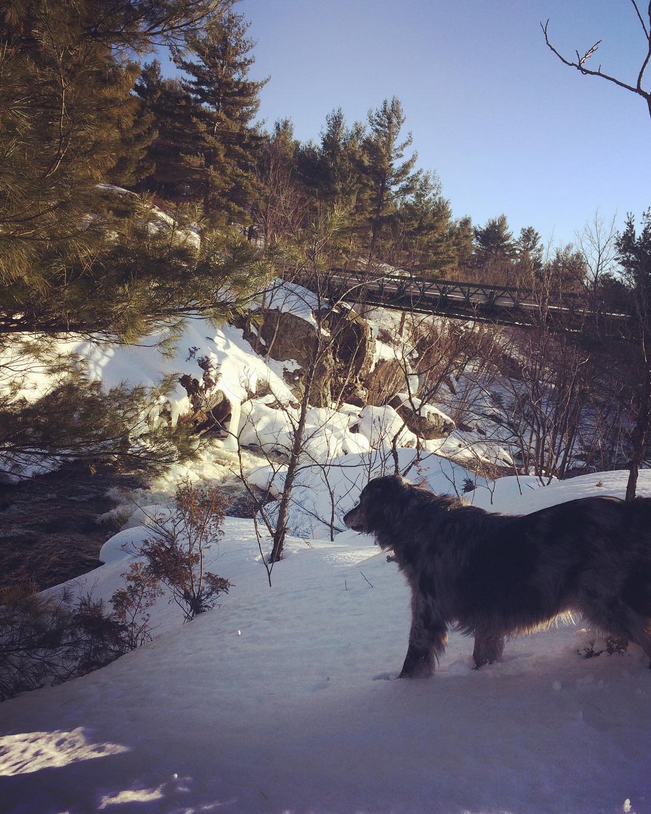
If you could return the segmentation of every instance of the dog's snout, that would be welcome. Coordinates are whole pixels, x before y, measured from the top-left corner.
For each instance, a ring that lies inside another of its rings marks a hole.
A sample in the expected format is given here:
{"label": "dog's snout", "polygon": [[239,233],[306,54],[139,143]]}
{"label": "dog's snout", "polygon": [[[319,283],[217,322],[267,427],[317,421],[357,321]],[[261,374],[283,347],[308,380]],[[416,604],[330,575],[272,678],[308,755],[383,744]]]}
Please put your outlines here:
{"label": "dog's snout", "polygon": [[359,509],[359,505],[347,513],[344,517],[344,522],[347,528],[357,531],[361,531],[360,520],[358,515]]}

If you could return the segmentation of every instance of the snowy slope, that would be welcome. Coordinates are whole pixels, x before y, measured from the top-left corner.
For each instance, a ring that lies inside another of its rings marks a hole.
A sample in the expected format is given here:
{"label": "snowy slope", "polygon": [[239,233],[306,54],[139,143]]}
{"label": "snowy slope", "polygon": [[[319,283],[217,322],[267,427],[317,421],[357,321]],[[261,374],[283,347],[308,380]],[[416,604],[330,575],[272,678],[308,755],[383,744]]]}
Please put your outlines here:
{"label": "snowy slope", "polygon": [[[55,342],[52,348],[80,365],[90,381],[100,382],[105,392],[117,386],[141,386],[158,394],[158,400],[147,415],[148,422],[165,421],[175,425],[180,416],[193,411],[187,391],[180,381],[183,374],[200,382],[207,367],[213,382],[210,393],[222,392],[230,402],[231,416],[227,435],[217,445],[231,453],[239,446],[254,447],[265,453],[287,453],[293,444],[293,429],[298,420],[298,406],[282,374],[299,366],[295,360],[280,362],[260,356],[244,338],[242,330],[228,324],[216,328],[207,318],[189,317],[176,333],[164,327],[132,345],[95,342],[72,334]],[[302,457],[303,463],[390,447],[391,439],[399,436],[399,446],[417,447],[417,439],[391,406],[367,406],[362,408],[344,404],[335,409],[310,408]],[[41,363],[22,345],[5,347],[0,354],[0,368],[12,373],[0,378],[0,394],[33,402],[60,384],[60,376]],[[456,432],[449,436],[421,442],[422,449],[473,468],[480,464],[512,465],[510,454],[498,443],[491,443],[475,432]],[[255,310],[264,301],[265,307],[287,311],[315,326],[314,312],[320,303],[313,293],[302,287],[277,280],[249,306]],[[9,481],[32,476],[59,467],[59,460],[28,455],[0,454],[0,475]],[[396,324],[396,314],[377,308],[368,323],[373,335]],[[375,360],[399,358],[399,349],[377,340]],[[455,422],[434,405],[426,405],[422,412],[441,415],[451,427]],[[415,376],[411,384],[414,393],[419,386]],[[165,381],[164,392],[158,392]]]}
{"label": "snowy slope", "polygon": [[[472,642],[454,633],[436,675],[428,681],[393,681],[407,646],[409,596],[402,576],[365,538],[348,531],[329,542],[291,540],[290,555],[273,569],[273,588],[268,588],[250,521],[230,518],[211,567],[236,585],[220,607],[181,628],[166,604],[156,640],[98,672],[60,686],[31,693],[0,705],[0,810],[2,814],[103,811],[140,814],[217,811],[232,814],[425,814],[497,814],[590,814],[651,811],[651,675],[638,648],[623,655],[583,660],[575,652],[587,639],[572,626],[555,628],[507,643],[504,663],[471,671]],[[495,492],[495,508],[522,513],[586,494],[623,493],[625,472],[576,479],[518,495],[511,481]],[[115,545],[110,562],[87,577],[101,593],[110,592],[125,563]],[[642,493],[651,495],[651,475],[643,473]]]}

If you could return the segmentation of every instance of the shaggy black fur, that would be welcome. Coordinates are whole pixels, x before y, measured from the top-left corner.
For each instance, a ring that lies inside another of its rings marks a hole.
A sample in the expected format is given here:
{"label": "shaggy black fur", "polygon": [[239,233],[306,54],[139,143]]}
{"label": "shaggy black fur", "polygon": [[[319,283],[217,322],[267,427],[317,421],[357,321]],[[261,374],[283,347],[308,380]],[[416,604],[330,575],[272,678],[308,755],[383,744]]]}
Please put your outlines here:
{"label": "shaggy black fur", "polygon": [[628,503],[611,497],[593,497],[567,502],[524,516],[494,514],[413,485],[397,475],[373,479],[361,493],[359,504],[343,518],[348,528],[374,534],[380,547],[392,551],[412,590],[412,621],[408,650],[400,677],[428,676],[445,648],[449,624],[475,637],[473,658],[477,667],[500,659],[506,636],[527,632],[551,622],[557,615],[574,611],[583,615],[591,626],[621,639],[639,644],[651,660],[651,499],[639,498]]}

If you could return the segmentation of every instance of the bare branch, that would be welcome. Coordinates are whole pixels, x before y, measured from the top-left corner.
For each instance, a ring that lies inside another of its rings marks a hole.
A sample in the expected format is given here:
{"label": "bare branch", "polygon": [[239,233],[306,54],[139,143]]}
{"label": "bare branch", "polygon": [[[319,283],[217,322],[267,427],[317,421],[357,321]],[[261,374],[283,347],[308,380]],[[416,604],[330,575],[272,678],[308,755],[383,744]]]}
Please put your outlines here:
{"label": "bare branch", "polygon": [[[635,10],[637,16],[644,31],[646,37],[649,38],[649,30],[641,14],[636,0],[631,0],[633,6]],[[648,11],[650,20],[651,20],[651,3],[649,3],[649,7]]]}
{"label": "bare branch", "polygon": [[563,64],[576,69],[583,75],[596,76],[608,81],[626,90],[642,97],[647,103],[651,116],[651,94],[642,88],[643,76],[651,58],[651,44],[646,26],[642,21],[636,3],[632,0],[649,41],[649,47],[638,76],[637,82],[635,86],[627,83],[609,74],[603,72],[600,64],[597,70],[593,70],[586,67],[586,63],[594,55],[602,41],[600,40],[595,43],[582,55],[576,50],[576,61],[571,60],[561,54],[551,42],[549,36],[549,19],[544,23],[540,23],[547,46]]}

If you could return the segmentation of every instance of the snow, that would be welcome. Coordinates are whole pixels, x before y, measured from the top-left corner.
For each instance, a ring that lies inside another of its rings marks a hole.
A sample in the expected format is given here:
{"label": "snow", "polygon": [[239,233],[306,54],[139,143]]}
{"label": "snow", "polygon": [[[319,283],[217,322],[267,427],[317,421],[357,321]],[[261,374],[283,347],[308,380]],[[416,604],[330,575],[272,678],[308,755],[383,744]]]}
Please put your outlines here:
{"label": "snow", "polygon": [[[243,337],[243,331],[228,324],[217,328],[208,319],[188,318],[175,334],[163,327],[137,344],[127,345],[90,341],[73,336],[55,341],[52,349],[76,360],[91,381],[100,382],[104,391],[121,386],[142,386],[157,394],[158,402],[146,418],[148,424],[167,420],[173,425],[192,408],[186,389],[179,383],[182,375],[201,381],[207,365],[214,381],[213,390],[221,390],[232,405],[229,432],[220,445],[224,452],[236,453],[239,445],[251,445],[266,453],[291,450],[298,413],[294,396],[282,375],[297,368],[298,363],[292,360],[281,363],[263,359]],[[417,439],[392,407],[342,405],[338,410],[311,409],[308,414],[307,441],[302,455],[310,463],[345,454],[389,448],[395,436],[402,447],[417,447]],[[0,354],[0,369],[18,371],[17,375],[0,382],[0,394],[34,401],[56,386],[58,379],[22,347],[5,347]],[[501,444],[477,432],[455,432],[449,437],[422,442],[423,449],[466,465],[487,464],[514,465],[511,456]],[[294,284],[275,281],[263,295],[249,304],[256,309],[264,301],[265,307],[288,311],[315,325],[314,312],[319,306],[318,298],[310,291]],[[5,481],[28,477],[59,466],[55,458],[43,465],[39,455],[6,455],[1,462]],[[377,318],[368,320],[374,336],[393,325],[397,331],[396,314],[377,311]],[[452,427],[455,423],[439,405],[424,405],[414,400],[424,414],[438,415]],[[399,348],[375,342],[381,358],[398,358]],[[417,391],[417,377],[409,377],[412,393]]]}
{"label": "snow", "polygon": [[[222,390],[232,405],[231,422],[233,433],[221,444],[226,450],[235,451],[237,447],[235,434],[239,425],[242,402],[263,387],[271,391],[276,399],[286,403],[293,399],[292,393],[280,375],[274,372],[253,350],[240,329],[227,324],[218,328],[205,318],[188,318],[177,336],[164,327],[137,344],[128,345],[90,341],[72,336],[55,342],[55,350],[78,360],[90,381],[100,382],[104,391],[121,386],[142,386],[158,392],[165,380],[171,383],[159,394],[158,414],[167,413],[172,424],[176,424],[179,417],[192,410],[187,392],[178,380],[184,373],[201,381],[204,371],[198,361],[206,358],[213,372],[214,390]],[[0,380],[0,393],[33,401],[53,389],[59,380],[21,349],[7,346],[0,353],[0,369],[13,369],[21,363],[20,387],[14,392],[8,389],[17,382]],[[50,459],[47,466],[39,463],[39,456],[14,456],[2,459],[2,468],[9,477],[28,477],[56,467],[56,460]],[[157,415],[150,415],[150,420],[156,420]]]}
{"label": "snow", "polygon": [[316,327],[317,323],[313,313],[324,307],[324,301],[311,291],[299,285],[286,281],[276,279],[270,283],[267,289],[261,296],[254,297],[247,306],[249,310],[257,310],[261,308],[268,310],[278,310],[284,313],[290,312]]}
{"label": "snow", "polygon": [[406,427],[404,422],[395,409],[388,405],[380,407],[369,405],[362,409],[360,413],[359,432],[365,436],[373,448],[391,448],[393,443],[403,447],[415,447],[417,443],[417,436]]}
{"label": "snow", "polygon": [[451,417],[441,409],[435,405],[425,403],[420,399],[407,393],[398,393],[395,398],[400,399],[400,406],[413,407],[419,414],[426,418],[438,419],[449,426],[454,427],[455,423]]}
{"label": "snow", "polygon": [[[608,814],[651,811],[651,760],[649,750],[651,675],[640,650],[632,646],[626,654],[583,659],[576,654],[592,637],[575,625],[559,626],[507,642],[504,662],[475,671],[471,669],[472,642],[455,632],[432,680],[394,681],[406,649],[410,601],[404,578],[366,538],[348,531],[331,541],[289,539],[288,556],[274,567],[268,587],[251,521],[227,517],[224,539],[211,550],[209,567],[235,584],[220,606],[182,627],[179,609],[162,601],[156,609],[154,642],[85,677],[24,695],[0,705],[0,811],[4,814],[112,811],[161,813],[221,811],[231,814],[489,814]],[[624,494],[626,472],[592,475],[533,489],[530,482],[509,478],[491,491],[495,509],[524,512],[589,494]],[[132,556],[114,542],[109,563],[77,581],[78,591],[92,585],[97,596],[110,596]],[[651,473],[643,472],[639,492],[651,496]],[[134,528],[120,534],[127,545],[145,532]]]}
{"label": "snow", "polygon": [[[242,331],[229,325],[217,328],[204,318],[189,319],[181,334],[170,347],[166,330],[153,335],[139,345],[118,345],[84,342],[74,346],[74,352],[87,362],[90,379],[100,381],[106,390],[122,384],[158,386],[164,376],[177,376],[181,373],[186,372],[200,379],[204,370],[197,365],[200,358],[207,357],[216,373],[216,386],[230,398],[241,402],[262,383],[267,383],[278,396],[290,398],[291,393],[280,377],[275,376],[242,336]],[[180,402],[187,399],[186,390],[178,383],[170,400]]]}
{"label": "snow", "polygon": [[487,441],[479,434],[471,431],[462,433],[455,431],[446,437],[426,441],[422,444],[428,451],[468,465],[489,464],[498,464],[502,466],[515,467],[514,461],[510,454],[499,443]]}
{"label": "snow", "polygon": [[[472,670],[472,642],[455,632],[432,680],[395,681],[407,647],[410,596],[404,579],[367,536],[344,529],[343,519],[369,478],[395,471],[391,439],[399,433],[398,466],[410,479],[492,511],[527,513],[575,498],[597,494],[623,496],[627,473],[598,473],[544,486],[538,478],[513,476],[490,481],[469,471],[479,463],[512,465],[500,416],[482,382],[466,379],[441,388],[443,403],[423,408],[454,424],[446,413],[468,397],[476,412],[473,428],[419,444],[392,407],[311,408],[287,521],[290,534],[284,559],[274,566],[269,588],[252,520],[226,518],[224,538],[209,551],[206,566],[234,585],[218,607],[184,626],[180,609],[163,598],[152,609],[154,641],[97,672],[57,687],[35,691],[0,705],[0,814],[55,814],[103,811],[173,814],[218,811],[235,814],[587,814],[651,811],[651,760],[649,756],[651,674],[640,651],[632,646],[626,654],[583,659],[577,653],[605,645],[578,625],[562,625],[508,642],[503,663]],[[141,545],[170,513],[175,485],[185,479],[227,484],[242,462],[250,483],[278,494],[283,488],[286,465],[261,465],[251,452],[236,449],[236,438],[269,454],[290,449],[299,409],[281,373],[297,364],[265,362],[233,326],[218,328],[199,318],[188,320],[174,343],[164,330],[135,346],[89,343],[72,337],[60,348],[79,357],[105,390],[125,383],[157,388],[165,377],[173,382],[158,406],[175,420],[191,406],[178,376],[203,377],[199,359],[206,357],[217,385],[233,404],[230,438],[207,445],[192,466],[176,464],[141,496],[140,507],[123,502],[112,514],[128,520],[100,551],[101,567],[65,586],[74,594],[110,600]],[[278,282],[265,297],[264,307],[287,310],[314,324],[317,297],[299,286]],[[33,401],[54,385],[51,376],[13,350],[12,367],[21,362],[25,373],[20,394]],[[401,359],[396,347],[377,341],[375,359]],[[381,322],[397,329],[397,316],[378,315],[369,326],[377,337]],[[651,472],[641,473],[639,493],[651,497]],[[14,462],[24,476],[39,459]]]}
{"label": "snow", "polygon": [[[150,214],[147,226],[149,233],[155,234],[161,231],[173,232],[177,243],[188,244],[193,250],[199,250],[201,246],[200,228],[194,223],[186,227],[179,227],[173,218],[155,205],[149,204],[149,210]],[[112,184],[97,184],[97,188],[110,193],[126,196],[136,197],[136,193]]]}
{"label": "snow", "polygon": [[[294,431],[299,419],[299,409],[287,404],[278,410],[277,400],[272,396],[265,399],[253,399],[242,405],[242,413],[238,434],[240,444],[247,446],[255,446],[267,453],[280,452],[288,454],[292,447]],[[369,443],[363,435],[351,432],[351,428],[355,423],[356,417],[332,409],[320,408],[310,408],[307,413],[304,439],[302,444],[301,461],[310,463],[327,459],[351,452],[361,452],[369,449]]]}

